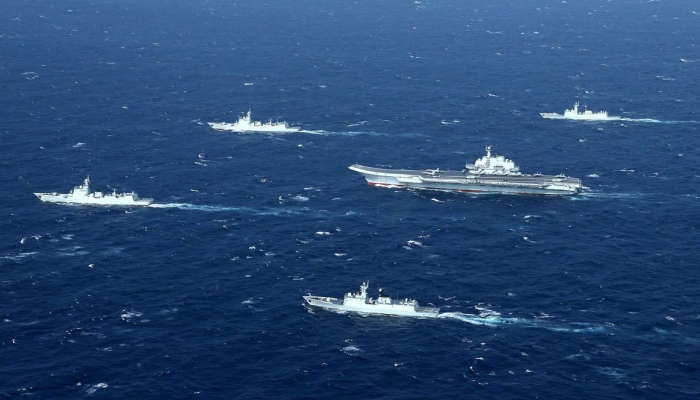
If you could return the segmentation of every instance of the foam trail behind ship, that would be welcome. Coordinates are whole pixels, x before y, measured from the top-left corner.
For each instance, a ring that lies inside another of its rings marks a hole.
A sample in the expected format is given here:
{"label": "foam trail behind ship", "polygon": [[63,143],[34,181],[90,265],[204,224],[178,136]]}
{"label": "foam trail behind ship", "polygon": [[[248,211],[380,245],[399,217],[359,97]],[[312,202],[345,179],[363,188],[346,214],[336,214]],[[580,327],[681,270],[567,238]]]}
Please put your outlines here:
{"label": "foam trail behind ship", "polygon": [[685,121],[677,120],[666,121],[654,119],[646,118],[628,118],[624,117],[620,118],[603,118],[592,120],[586,120],[582,119],[570,118],[562,116],[558,116],[556,117],[547,117],[547,119],[565,120],[587,122],[613,122],[618,121],[631,122],[648,123],[671,124],[700,124],[700,121],[689,120]]}
{"label": "foam trail behind ship", "polygon": [[665,121],[653,119],[645,118],[633,119],[635,118],[620,118],[619,121],[636,122],[650,123],[673,124],[700,124],[700,121]]}
{"label": "foam trail behind ship", "polygon": [[257,215],[271,215],[278,216],[299,214],[299,210],[283,209],[255,209],[247,207],[233,207],[221,206],[199,205],[184,203],[167,203],[165,204],[151,204],[147,207],[156,208],[166,208],[171,209],[173,208],[183,210],[191,210],[209,212],[233,212]]}
{"label": "foam trail behind ship", "polygon": [[389,133],[370,131],[347,131],[343,132],[329,131],[317,130],[319,131],[298,131],[300,132],[326,136],[349,136],[349,137],[365,135],[369,136],[392,137],[424,137],[427,135],[420,133]]}
{"label": "foam trail behind ship", "polygon": [[605,326],[587,323],[555,324],[548,321],[535,319],[534,320],[523,318],[512,318],[502,317],[499,313],[484,315],[480,315],[466,314],[458,312],[449,312],[445,313],[440,313],[438,317],[448,319],[455,319],[475,325],[481,325],[495,327],[510,325],[528,328],[543,328],[551,331],[577,333],[606,333],[612,328]]}

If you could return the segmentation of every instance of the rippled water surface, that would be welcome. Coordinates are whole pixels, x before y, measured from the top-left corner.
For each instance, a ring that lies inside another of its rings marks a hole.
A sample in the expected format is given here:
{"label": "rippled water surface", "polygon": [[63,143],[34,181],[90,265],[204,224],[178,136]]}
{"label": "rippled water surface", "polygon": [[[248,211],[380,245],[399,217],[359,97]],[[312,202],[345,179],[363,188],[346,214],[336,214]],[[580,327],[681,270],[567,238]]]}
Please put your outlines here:
{"label": "rippled water surface", "polygon": [[[280,1],[48,1],[0,4],[1,161],[0,334],[0,392],[4,398],[392,398],[697,398],[700,342],[699,204],[700,196],[699,4],[689,1],[466,2],[450,1],[381,2]],[[487,144],[516,162],[523,172],[579,176],[590,189],[575,198],[480,196],[371,187],[347,167],[355,163],[383,167],[460,169],[482,155]],[[338,313],[307,308],[301,298],[308,293],[338,297],[357,289],[363,280],[391,295],[442,308],[439,319],[418,319]],[[155,201],[144,209],[53,205],[40,202],[33,192],[67,192],[89,175],[96,189],[136,192]],[[286,121],[305,130],[296,134],[239,134],[213,131],[205,122],[234,121],[250,108],[254,119]],[[623,120],[592,122],[542,119],[539,112],[562,112],[577,101],[595,111],[605,110]]]}

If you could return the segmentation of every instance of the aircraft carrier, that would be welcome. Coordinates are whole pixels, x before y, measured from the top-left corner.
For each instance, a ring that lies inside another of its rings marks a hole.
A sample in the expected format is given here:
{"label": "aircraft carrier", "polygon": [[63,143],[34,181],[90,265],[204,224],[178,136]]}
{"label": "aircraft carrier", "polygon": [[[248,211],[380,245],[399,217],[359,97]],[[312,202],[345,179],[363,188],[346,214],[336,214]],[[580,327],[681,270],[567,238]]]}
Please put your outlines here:
{"label": "aircraft carrier", "polygon": [[584,189],[580,179],[569,177],[564,175],[522,174],[514,162],[501,155],[494,155],[492,147],[486,146],[486,155],[478,159],[472,164],[467,164],[463,171],[453,171],[437,169],[413,170],[390,169],[369,167],[357,164],[348,168],[362,174],[370,185],[384,187],[403,187],[428,190],[491,194],[544,195],[562,195],[566,196],[577,195]]}

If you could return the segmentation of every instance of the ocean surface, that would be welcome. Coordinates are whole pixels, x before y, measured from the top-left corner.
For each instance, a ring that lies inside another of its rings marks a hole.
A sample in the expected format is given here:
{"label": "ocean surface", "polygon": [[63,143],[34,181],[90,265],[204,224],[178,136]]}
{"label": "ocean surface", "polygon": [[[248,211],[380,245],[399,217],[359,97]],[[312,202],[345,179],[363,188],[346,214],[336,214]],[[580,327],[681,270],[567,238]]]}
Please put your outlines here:
{"label": "ocean surface", "polygon": [[[0,186],[0,396],[4,398],[439,399],[610,398],[698,399],[700,388],[700,2],[688,0],[472,1],[166,0],[21,0],[0,2]],[[517,163],[523,172],[579,176],[590,190],[571,198],[456,194],[370,187],[349,165],[458,169],[484,155],[487,144]],[[387,294],[442,308],[439,319],[420,319],[337,313],[307,308],[301,296],[309,294],[341,297],[367,280],[373,297],[381,286]],[[94,187],[155,198],[150,208],[112,208],[40,203],[33,192],[67,192],[89,175]],[[250,108],[254,119],[286,121],[305,130],[295,134],[243,134],[213,131],[206,122],[235,120]],[[619,121],[588,122],[542,119],[539,112],[562,112],[576,103],[623,118]]]}

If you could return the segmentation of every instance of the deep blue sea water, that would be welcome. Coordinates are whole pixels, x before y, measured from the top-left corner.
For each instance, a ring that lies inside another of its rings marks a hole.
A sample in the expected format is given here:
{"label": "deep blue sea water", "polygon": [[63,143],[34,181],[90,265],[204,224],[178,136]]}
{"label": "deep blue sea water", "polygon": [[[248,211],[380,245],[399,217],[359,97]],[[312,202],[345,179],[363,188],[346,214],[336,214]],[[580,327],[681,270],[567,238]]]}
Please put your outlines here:
{"label": "deep blue sea water", "polygon": [[[700,170],[700,4],[691,0],[471,1],[144,1],[17,0],[0,3],[0,137],[2,141],[0,246],[0,392],[3,398],[375,398],[390,399],[459,398],[631,398],[688,399],[700,396],[700,274],[699,268]],[[515,161],[524,172],[561,173],[582,178],[589,191],[575,198],[484,196],[374,188],[346,167],[356,162],[374,166],[459,169],[483,155],[486,144]],[[442,307],[443,317],[434,320],[340,314],[305,308],[302,294],[341,296],[365,280],[391,294]],[[33,192],[69,191],[89,174],[94,186],[155,198],[153,207],[126,209],[41,204]],[[255,119],[285,120],[311,132],[281,135],[221,133],[208,128],[206,121],[232,121],[250,108]],[[596,123],[541,119],[539,112],[562,112],[576,102],[626,119]]]}

